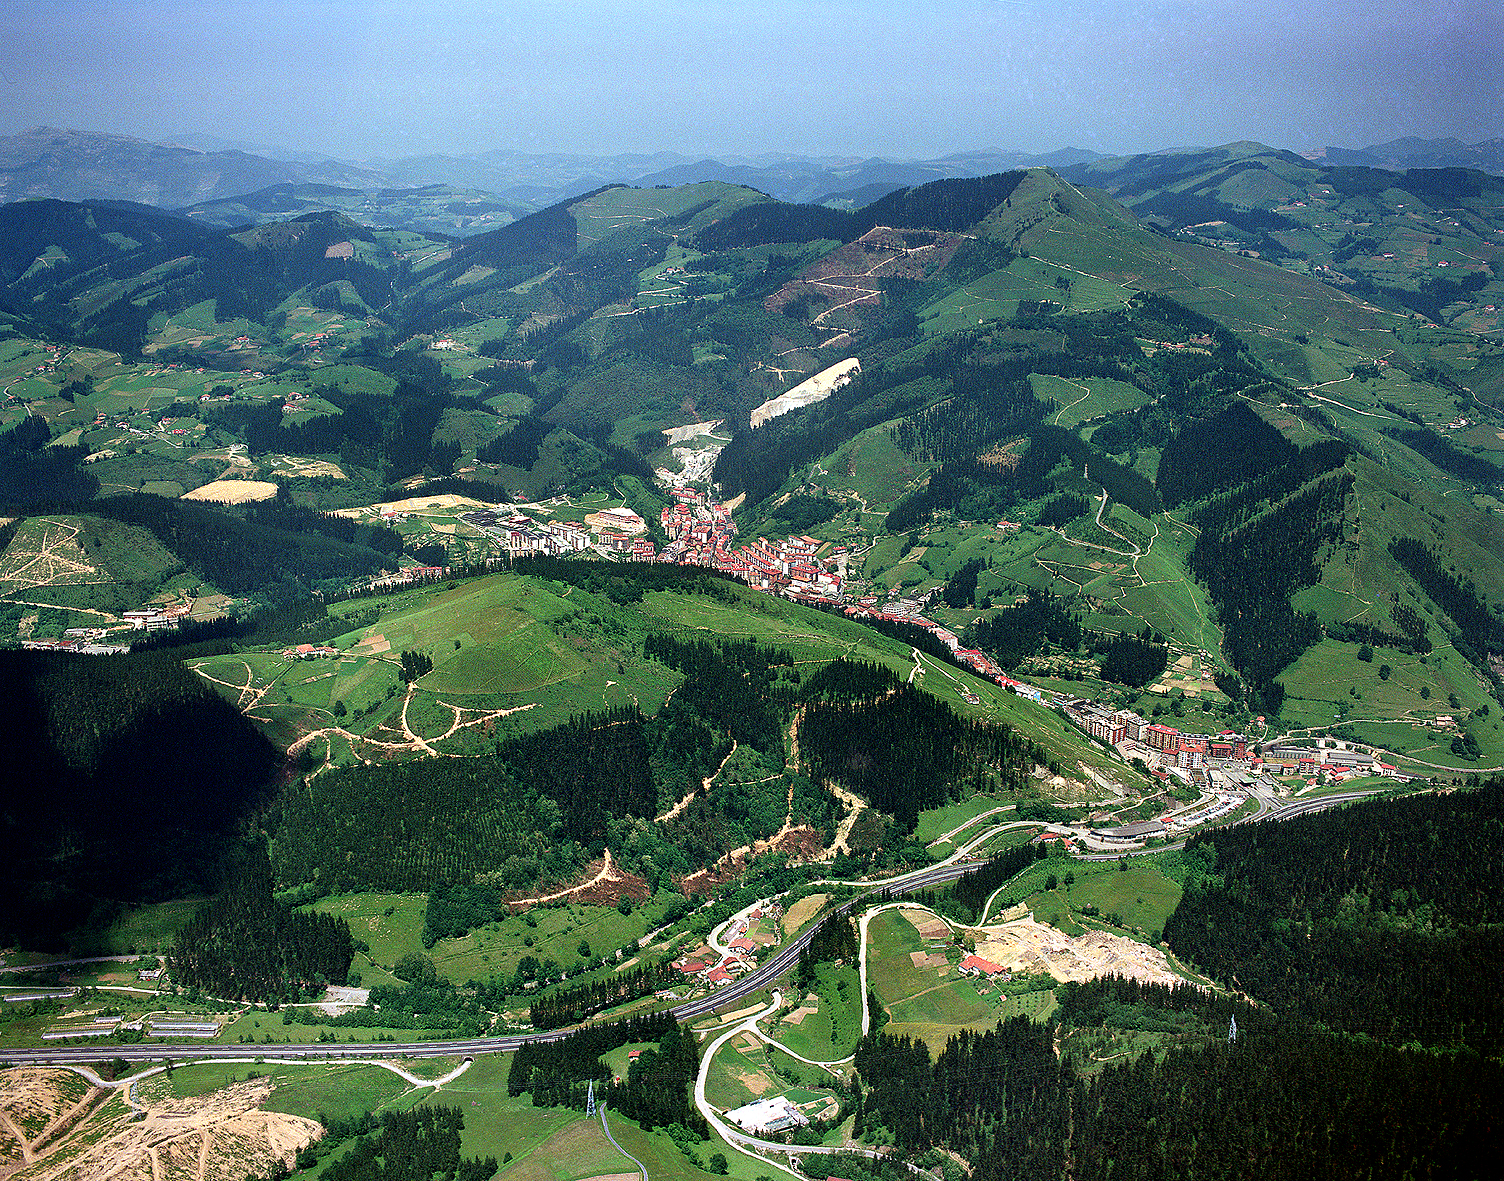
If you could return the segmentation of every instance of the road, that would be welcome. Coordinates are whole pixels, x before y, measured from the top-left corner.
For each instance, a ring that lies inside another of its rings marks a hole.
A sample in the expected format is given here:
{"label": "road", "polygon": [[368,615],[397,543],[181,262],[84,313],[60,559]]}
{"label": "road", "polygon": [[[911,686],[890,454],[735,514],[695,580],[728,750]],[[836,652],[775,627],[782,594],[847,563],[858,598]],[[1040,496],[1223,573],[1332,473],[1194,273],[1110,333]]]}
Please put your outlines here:
{"label": "road", "polygon": [[[456,1040],[371,1043],[221,1045],[198,1043],[111,1044],[91,1046],[19,1048],[0,1049],[0,1066],[176,1059],[212,1060],[243,1059],[249,1054],[262,1061],[331,1061],[404,1057],[421,1058],[513,1052],[528,1041],[555,1042],[571,1035],[575,1030],[563,1029],[549,1032]],[[774,983],[791,969],[820,926],[814,923],[757,969],[706,996],[678,1005],[671,1010],[681,1022],[691,1023],[724,1008]],[[842,915],[869,898],[885,893],[906,894],[951,882],[978,867],[975,863],[953,861],[876,883],[841,904],[832,913]],[[1261,813],[1236,822],[1243,824],[1262,817],[1282,820],[1357,801],[1376,792],[1362,790],[1295,802],[1265,815]],[[1183,848],[1181,843],[1155,848],[1083,856],[1081,860],[1100,861]]]}

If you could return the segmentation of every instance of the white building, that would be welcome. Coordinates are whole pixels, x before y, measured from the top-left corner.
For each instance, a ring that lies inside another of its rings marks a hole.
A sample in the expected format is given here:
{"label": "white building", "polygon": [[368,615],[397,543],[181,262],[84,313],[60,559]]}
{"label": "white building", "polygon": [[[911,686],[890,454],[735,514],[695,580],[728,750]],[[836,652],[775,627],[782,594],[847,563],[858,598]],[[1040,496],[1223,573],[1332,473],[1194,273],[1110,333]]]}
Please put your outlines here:
{"label": "white building", "polygon": [[783,1131],[794,1127],[807,1125],[809,1121],[786,1097],[780,1096],[761,1100],[727,1112],[726,1117],[747,1132],[762,1133]]}

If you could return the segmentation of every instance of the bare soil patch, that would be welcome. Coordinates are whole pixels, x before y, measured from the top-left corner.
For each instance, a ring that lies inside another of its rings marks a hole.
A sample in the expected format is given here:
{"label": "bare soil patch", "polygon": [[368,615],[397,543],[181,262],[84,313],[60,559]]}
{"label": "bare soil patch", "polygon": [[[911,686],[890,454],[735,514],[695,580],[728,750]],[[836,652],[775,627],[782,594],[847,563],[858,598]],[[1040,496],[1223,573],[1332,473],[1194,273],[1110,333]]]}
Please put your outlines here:
{"label": "bare soil patch", "polygon": [[[70,1072],[23,1068],[0,1075],[6,1109],[18,1111],[29,1104],[68,1103],[36,1141],[21,1175],[28,1181],[62,1181],[73,1178],[141,1179],[145,1181],[230,1181],[292,1165],[297,1151],[322,1133],[315,1120],[259,1110],[273,1089],[266,1079],[237,1084],[213,1094],[186,1099],[137,1097],[147,1114],[143,1120],[132,1120],[122,1094],[84,1086],[82,1099],[67,1102],[83,1081]],[[0,1174],[13,1174],[21,1162],[12,1157],[0,1164]],[[162,1094],[162,1085],[137,1088]]]}
{"label": "bare soil patch", "polygon": [[185,493],[180,499],[238,504],[272,499],[276,496],[278,487],[275,483],[253,480],[216,480]]}
{"label": "bare soil patch", "polygon": [[795,936],[824,904],[827,898],[826,894],[813,894],[801,899],[790,906],[784,915],[783,926],[787,936]]}
{"label": "bare soil patch", "polygon": [[751,412],[750,425],[755,428],[773,418],[788,412],[823,400],[828,397],[860,371],[860,362],[853,356],[837,363],[812,376],[786,392],[766,401]]}
{"label": "bare soil patch", "polygon": [[1182,982],[1161,951],[1122,936],[1091,929],[1074,938],[1030,918],[980,929],[986,937],[978,942],[976,954],[1014,971],[1047,972],[1057,980],[1081,982],[1111,973],[1141,981],[1163,984]]}
{"label": "bare soil patch", "polygon": [[484,508],[484,503],[473,498],[452,494],[437,494],[428,496],[412,497],[396,501],[379,503],[367,507],[337,510],[335,515],[360,519],[378,513],[419,513],[425,511],[445,511],[460,508]]}
{"label": "bare soil patch", "polygon": [[905,912],[905,917],[909,920],[924,939],[949,941],[951,937],[950,927],[945,921],[926,911]]}

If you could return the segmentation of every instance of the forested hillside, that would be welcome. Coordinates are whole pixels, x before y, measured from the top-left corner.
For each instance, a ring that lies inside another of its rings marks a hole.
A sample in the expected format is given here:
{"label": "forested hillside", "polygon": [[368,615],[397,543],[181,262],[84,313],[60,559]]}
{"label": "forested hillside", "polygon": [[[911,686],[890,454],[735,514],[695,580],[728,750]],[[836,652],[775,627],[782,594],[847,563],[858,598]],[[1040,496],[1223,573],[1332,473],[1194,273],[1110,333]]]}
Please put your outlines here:
{"label": "forested hillside", "polygon": [[1499,901],[1504,864],[1504,782],[1496,779],[1481,788],[1363,805],[1287,823],[1234,827],[1195,837],[1187,848],[1201,857],[1205,876],[1190,885],[1165,930],[1165,940],[1176,952],[1291,1018],[1397,1045],[1411,1043],[1497,1055],[1504,1035],[1504,1014],[1492,970],[1504,961],[1504,932]]}
{"label": "forested hillside", "polygon": [[108,927],[120,902],[155,901],[213,891],[221,884],[224,862],[235,846],[238,828],[268,799],[281,756],[250,722],[166,652],[86,660],[53,653],[0,652],[0,695],[12,726],[11,754],[5,765],[0,843],[8,870],[3,938],[39,948],[59,949],[75,929]]}

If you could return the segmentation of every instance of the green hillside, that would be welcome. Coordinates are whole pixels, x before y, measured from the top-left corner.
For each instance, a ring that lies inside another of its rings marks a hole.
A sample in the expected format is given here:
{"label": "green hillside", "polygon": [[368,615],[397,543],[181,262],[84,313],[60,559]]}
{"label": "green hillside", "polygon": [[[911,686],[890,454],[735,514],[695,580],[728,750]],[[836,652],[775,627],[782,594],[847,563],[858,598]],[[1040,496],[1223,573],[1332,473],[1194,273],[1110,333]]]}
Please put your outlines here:
{"label": "green hillside", "polygon": [[1497,231],[1504,212],[1504,180],[1463,168],[1412,169],[1399,173],[1364,167],[1323,167],[1292,154],[1245,142],[1206,152],[1105,159],[1063,170],[1074,181],[1105,189],[1152,224],[1178,237],[1262,258],[1403,314],[1417,313],[1440,324],[1488,333],[1499,329],[1497,306],[1504,294],[1494,270],[1501,251]]}
{"label": "green hillside", "polygon": [[186,573],[183,564],[146,529],[98,516],[54,516],[23,518],[6,531],[11,535],[0,559],[0,603],[6,604],[7,633],[14,636],[20,618],[33,617],[26,630],[34,632],[39,612],[28,608],[85,608],[97,623],[115,623],[120,611],[141,606],[148,598],[174,590],[174,576]]}
{"label": "green hillside", "polygon": [[[84,215],[51,210],[49,242],[11,282],[40,309],[63,309],[85,330],[128,288],[153,363],[115,363],[108,353],[6,342],[17,459],[98,480],[98,491],[178,495],[225,475],[281,480],[299,503],[325,509],[400,499],[419,487],[583,505],[604,494],[654,520],[664,501],[653,470],[680,466],[661,430],[717,418],[731,435],[713,471],[745,535],[809,533],[858,554],[847,588],[854,596],[919,598],[934,619],[1046,684],[1215,726],[1347,724],[1417,754],[1435,744],[1433,700],[1465,715],[1480,760],[1497,760],[1491,719],[1477,713],[1493,690],[1502,564],[1494,514],[1503,508],[1504,422],[1492,407],[1504,349],[1488,332],[1499,182],[1461,170],[1333,170],[1252,143],[918,186],[852,211],[785,204],[722,182],[653,190],[610,185],[456,244],[369,230],[337,214],[310,215],[217,237],[127,212],[159,233],[196,234],[191,272],[153,269],[150,251],[88,240]],[[1380,649],[1405,636],[1416,652],[1411,697],[1345,681],[1346,702],[1305,671],[1352,642]],[[828,400],[747,430],[750,409],[845,356],[859,360],[860,374]],[[1167,645],[1168,673],[1143,683],[1101,680],[1116,634],[1144,632]],[[1007,638],[1026,594],[1050,596],[1080,636]],[[407,544],[432,561],[474,549],[457,531],[409,530]],[[33,265],[55,245],[78,264]],[[1207,451],[1221,458],[1206,478],[1189,476]],[[1269,560],[1274,544],[1304,555],[1294,564]],[[497,683],[526,676],[522,657]],[[1405,564],[1392,547],[1419,545]]]}
{"label": "green hillside", "polygon": [[[192,660],[198,674],[256,721],[282,746],[309,747],[317,763],[348,763],[358,756],[399,759],[438,753],[475,753],[490,749],[499,736],[543,731],[585,711],[632,707],[655,714],[684,677],[643,654],[644,638],[657,633],[770,646],[790,654],[801,668],[840,659],[880,664],[906,679],[917,667],[909,646],[852,621],[717,580],[675,579],[638,597],[604,571],[597,589],[528,576],[496,575],[335,603],[297,630],[296,640],[335,648],[338,655],[311,661],[283,655],[284,644]],[[965,715],[1004,722],[1033,738],[1070,772],[1077,759],[1128,784],[1136,781],[1121,762],[1077,750],[1069,731],[1053,714],[967,673],[920,658],[916,683]],[[421,652],[433,659],[433,668],[405,687],[399,674],[403,651]]]}
{"label": "green hillside", "polygon": [[407,189],[390,189],[373,191],[310,183],[274,185],[245,195],[199,202],[178,212],[203,225],[226,228],[288,219],[324,211],[335,210],[365,225],[401,229],[424,235],[470,236],[503,226],[531,211],[527,206],[499,199],[492,193],[440,184]]}

